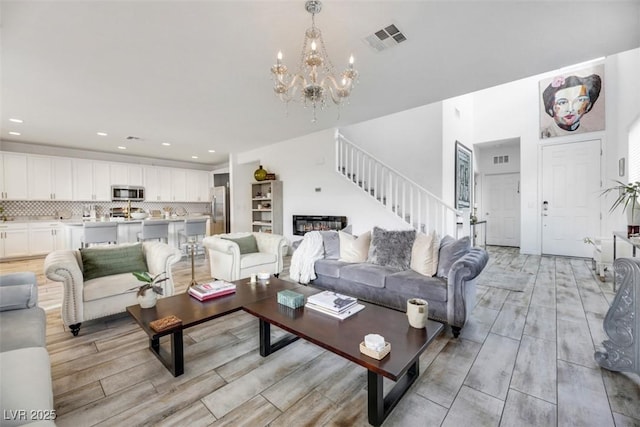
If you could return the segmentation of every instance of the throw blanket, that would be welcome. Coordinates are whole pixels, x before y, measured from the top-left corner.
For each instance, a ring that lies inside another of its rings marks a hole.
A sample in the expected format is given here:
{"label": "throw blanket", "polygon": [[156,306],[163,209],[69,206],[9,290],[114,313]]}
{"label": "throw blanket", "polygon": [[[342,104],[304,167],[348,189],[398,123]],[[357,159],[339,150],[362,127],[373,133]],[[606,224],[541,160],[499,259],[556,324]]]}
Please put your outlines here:
{"label": "throw blanket", "polygon": [[290,268],[290,278],[293,280],[303,284],[307,284],[312,280],[316,278],[314,267],[315,261],[324,257],[324,249],[322,236],[317,230],[306,233],[302,241],[292,256]]}

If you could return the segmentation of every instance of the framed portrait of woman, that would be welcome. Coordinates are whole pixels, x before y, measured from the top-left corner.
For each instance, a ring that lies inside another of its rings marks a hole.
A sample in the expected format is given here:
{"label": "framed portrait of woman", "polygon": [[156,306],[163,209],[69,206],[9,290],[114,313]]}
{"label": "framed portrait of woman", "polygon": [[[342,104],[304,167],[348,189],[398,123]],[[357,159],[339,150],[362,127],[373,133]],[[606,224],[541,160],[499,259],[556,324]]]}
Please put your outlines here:
{"label": "framed portrait of woman", "polygon": [[457,209],[469,208],[471,205],[471,198],[472,178],[473,174],[472,169],[472,151],[458,141],[456,141],[455,150],[455,205]]}
{"label": "framed portrait of woman", "polygon": [[605,130],[604,63],[572,71],[555,75],[539,81],[540,98],[540,139]]}

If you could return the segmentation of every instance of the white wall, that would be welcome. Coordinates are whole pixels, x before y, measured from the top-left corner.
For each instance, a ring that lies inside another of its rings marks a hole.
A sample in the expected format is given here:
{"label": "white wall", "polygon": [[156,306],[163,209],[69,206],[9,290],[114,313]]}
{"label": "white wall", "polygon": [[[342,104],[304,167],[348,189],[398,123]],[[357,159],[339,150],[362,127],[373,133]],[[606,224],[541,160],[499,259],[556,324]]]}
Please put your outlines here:
{"label": "white wall", "polygon": [[[239,154],[236,164],[251,164],[256,166],[240,172],[244,176],[232,178],[233,187],[241,185],[247,188],[245,200],[237,200],[235,195],[232,202],[238,218],[241,210],[249,211],[250,202],[249,185],[253,180],[253,172],[260,163],[268,171],[276,174],[278,179],[283,181],[284,236],[291,241],[302,238],[293,235],[292,216],[309,214],[326,215],[344,215],[353,227],[353,233],[358,234],[371,230],[374,225],[389,229],[403,229],[410,228],[402,220],[384,209],[372,198],[349,181],[335,172],[334,155],[335,149],[334,130],[326,130]],[[250,222],[243,225],[237,220],[236,231],[248,231]],[[234,176],[239,169],[232,167],[230,173]],[[316,188],[322,190],[317,193]]]}
{"label": "white wall", "polygon": [[[540,204],[541,145],[574,142],[590,139],[601,139],[603,146],[603,175],[606,187],[611,179],[617,179],[617,162],[619,157],[626,156],[626,133],[634,119],[640,113],[640,105],[637,101],[640,90],[637,76],[640,75],[640,49],[608,57],[605,61],[606,110],[606,131],[539,140],[538,80],[557,74],[555,70],[547,73],[474,93],[474,138],[476,142],[499,140],[519,137],[521,142],[521,253],[541,254],[540,227],[541,227]],[[616,215],[609,217],[608,212],[609,204],[603,201],[601,208],[604,220],[602,226],[601,234],[609,235],[613,229],[620,229],[624,224],[622,216]]]}
{"label": "white wall", "polygon": [[442,196],[442,164],[439,160],[442,155],[441,143],[442,139],[442,103],[434,103],[394,114],[363,122],[340,129],[341,133],[352,142],[417,183],[438,197]]}

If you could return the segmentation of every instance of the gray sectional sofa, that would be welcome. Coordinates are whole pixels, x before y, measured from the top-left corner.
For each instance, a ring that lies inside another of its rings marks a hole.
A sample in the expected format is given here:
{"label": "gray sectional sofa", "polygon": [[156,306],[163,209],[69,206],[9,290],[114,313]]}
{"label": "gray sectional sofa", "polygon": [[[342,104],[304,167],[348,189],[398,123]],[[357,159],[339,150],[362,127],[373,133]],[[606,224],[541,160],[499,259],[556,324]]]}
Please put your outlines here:
{"label": "gray sectional sofa", "polygon": [[55,413],[53,405],[53,399],[50,360],[46,347],[45,335],[46,319],[44,310],[37,306],[38,295],[36,277],[32,272],[7,274],[0,276],[0,408],[2,412],[1,426],[15,426],[29,424],[41,426],[54,425]]}
{"label": "gray sectional sofa", "polygon": [[452,327],[453,336],[457,337],[475,303],[476,279],[488,262],[488,254],[483,248],[470,247],[468,236],[457,241],[448,235],[442,241],[439,252],[443,253],[442,246],[454,243],[459,247],[454,256],[445,261],[440,257],[437,275],[432,277],[421,274],[409,268],[401,270],[367,262],[352,263],[339,260],[326,258],[315,261],[314,268],[317,277],[310,283],[315,287],[349,295],[370,302],[406,312],[407,299],[420,298],[427,300],[429,304],[429,318],[448,324]]}

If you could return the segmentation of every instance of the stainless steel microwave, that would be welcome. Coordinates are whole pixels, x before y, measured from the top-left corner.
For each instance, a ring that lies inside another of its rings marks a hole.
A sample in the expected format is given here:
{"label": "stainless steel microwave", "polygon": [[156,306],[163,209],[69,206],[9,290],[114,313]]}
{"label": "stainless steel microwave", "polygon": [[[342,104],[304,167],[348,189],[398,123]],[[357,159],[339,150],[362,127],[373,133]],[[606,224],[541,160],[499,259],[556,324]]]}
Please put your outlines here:
{"label": "stainless steel microwave", "polygon": [[145,192],[144,187],[136,186],[119,186],[115,185],[111,187],[111,197],[112,201],[144,201],[145,197]]}

